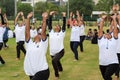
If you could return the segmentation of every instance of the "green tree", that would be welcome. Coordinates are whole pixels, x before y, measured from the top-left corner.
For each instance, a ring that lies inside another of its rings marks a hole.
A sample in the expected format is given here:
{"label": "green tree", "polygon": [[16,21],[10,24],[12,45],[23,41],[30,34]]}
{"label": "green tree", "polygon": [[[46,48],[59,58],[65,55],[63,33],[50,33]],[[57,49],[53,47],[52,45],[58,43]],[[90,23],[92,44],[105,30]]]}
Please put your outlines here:
{"label": "green tree", "polygon": [[7,15],[8,16],[14,16],[14,0],[0,0],[0,7],[2,7],[4,13],[5,11]]}
{"label": "green tree", "polygon": [[93,0],[86,0],[88,1],[82,0],[69,0],[70,2],[69,1],[70,11],[76,12],[74,11],[79,10],[81,14],[87,15],[91,15],[92,12],[94,7],[94,3]]}
{"label": "green tree", "polygon": [[94,9],[94,10],[99,11],[105,11],[109,12],[111,10],[112,6],[114,3],[114,1],[115,1],[116,4],[117,2],[120,6],[120,0],[106,0],[99,0]]}
{"label": "green tree", "polygon": [[42,19],[41,18],[40,14],[41,15],[44,11],[45,13],[45,11],[49,13],[51,11],[57,11],[58,13],[63,9],[59,8],[61,7],[50,2],[37,2],[35,5],[35,17]]}
{"label": "green tree", "polygon": [[41,13],[45,11],[46,9],[46,3],[44,2],[37,2],[35,5],[35,14],[36,12],[40,14]]}
{"label": "green tree", "polygon": [[22,11],[24,13],[25,17],[26,17],[28,13],[32,11],[32,6],[30,4],[26,3],[18,3],[17,10],[18,8],[18,12]]}

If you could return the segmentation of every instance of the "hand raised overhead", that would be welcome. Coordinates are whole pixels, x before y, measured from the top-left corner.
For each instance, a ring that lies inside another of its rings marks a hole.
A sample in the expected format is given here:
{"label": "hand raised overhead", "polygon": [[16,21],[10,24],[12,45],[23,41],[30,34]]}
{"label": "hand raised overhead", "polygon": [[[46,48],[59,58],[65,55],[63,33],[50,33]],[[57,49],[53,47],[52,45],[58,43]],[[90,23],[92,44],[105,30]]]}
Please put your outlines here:
{"label": "hand raised overhead", "polygon": [[48,17],[48,13],[46,12],[45,11],[42,15],[43,18],[47,18]]}
{"label": "hand raised overhead", "polygon": [[74,16],[73,15],[73,12],[70,12],[70,17]]}
{"label": "hand raised overhead", "polygon": [[104,19],[106,19],[107,15],[106,14],[102,14],[101,18]]}
{"label": "hand raised overhead", "polygon": [[33,12],[30,12],[27,17],[28,18],[32,18],[33,14]]}
{"label": "hand raised overhead", "polygon": [[51,11],[50,14],[51,15],[55,14],[55,11]]}

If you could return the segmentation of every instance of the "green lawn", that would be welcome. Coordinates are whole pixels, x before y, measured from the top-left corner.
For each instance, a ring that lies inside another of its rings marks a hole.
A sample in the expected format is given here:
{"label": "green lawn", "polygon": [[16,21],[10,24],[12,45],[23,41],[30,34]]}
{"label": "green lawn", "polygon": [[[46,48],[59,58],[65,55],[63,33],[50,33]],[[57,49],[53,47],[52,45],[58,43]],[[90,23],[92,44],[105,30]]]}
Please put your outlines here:
{"label": "green lawn", "polygon": [[[78,47],[79,55],[79,61],[75,62],[73,61],[74,59],[73,54],[71,50],[69,45],[70,41],[69,42],[70,34],[70,29],[67,29],[66,33],[65,42],[64,40],[65,46],[65,54],[61,61],[63,66],[64,71],[60,74],[60,79],[58,80],[102,80],[102,78],[99,70],[98,59],[98,45],[93,44],[92,45],[90,41],[86,40],[84,42],[84,51],[85,52],[81,53]],[[7,49],[3,49],[0,53],[6,62],[6,64],[4,65],[0,65],[0,80],[29,80],[29,77],[25,75],[23,68],[23,66],[24,56],[22,52],[21,55],[21,60],[17,61],[16,60],[16,48],[15,50],[16,46],[15,39],[13,38],[14,39],[9,39],[8,46],[9,44],[9,48]],[[54,80],[54,73],[51,63],[51,58],[49,54],[49,47],[48,49],[47,58],[50,70],[50,75],[49,80]],[[88,29],[88,27],[86,27],[86,32]],[[97,28],[95,27],[90,27],[93,28]]]}

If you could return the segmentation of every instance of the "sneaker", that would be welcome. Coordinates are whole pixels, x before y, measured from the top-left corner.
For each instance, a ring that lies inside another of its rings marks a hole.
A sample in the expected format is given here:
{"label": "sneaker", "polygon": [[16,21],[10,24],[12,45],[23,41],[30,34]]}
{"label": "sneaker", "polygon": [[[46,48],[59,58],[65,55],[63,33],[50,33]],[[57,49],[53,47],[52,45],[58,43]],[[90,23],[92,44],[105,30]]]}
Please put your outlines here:
{"label": "sneaker", "polygon": [[55,77],[55,80],[59,80],[59,77]]}
{"label": "sneaker", "polygon": [[20,58],[16,58],[17,61],[21,59]]}
{"label": "sneaker", "polygon": [[76,59],[72,60],[75,61],[79,61]]}

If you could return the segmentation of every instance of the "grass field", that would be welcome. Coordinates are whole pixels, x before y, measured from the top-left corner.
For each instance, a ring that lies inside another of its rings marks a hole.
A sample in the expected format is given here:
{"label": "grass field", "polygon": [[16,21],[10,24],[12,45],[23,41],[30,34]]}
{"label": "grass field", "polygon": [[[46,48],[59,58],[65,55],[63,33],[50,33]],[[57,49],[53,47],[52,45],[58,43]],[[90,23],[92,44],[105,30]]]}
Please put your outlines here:
{"label": "grass field", "polygon": [[[67,29],[66,33],[65,42],[64,40],[65,48],[65,54],[63,58],[61,60],[63,67],[64,71],[60,74],[60,79],[58,80],[102,80],[102,78],[99,70],[98,59],[98,45],[93,44],[92,45],[90,41],[86,40],[84,42],[84,52],[81,53],[79,49],[81,48],[78,48],[79,56],[79,61],[75,62],[73,61],[74,59],[73,54],[71,50],[69,45],[70,41],[69,42],[70,34],[70,29]],[[8,46],[9,44],[9,48],[7,49],[3,49],[0,53],[6,62],[6,64],[4,65],[0,65],[0,80],[29,80],[29,77],[25,75],[23,68],[23,66],[24,56],[22,52],[21,55],[21,59],[18,61],[16,61],[16,48],[15,50],[16,46],[15,39],[13,38],[11,39],[9,39]],[[51,63],[51,58],[49,54],[49,49],[48,47],[47,58],[50,70],[50,75],[49,80],[54,80],[54,73]],[[88,27],[86,27],[86,32],[88,29]],[[97,27],[93,27],[91,28],[95,28]]]}

